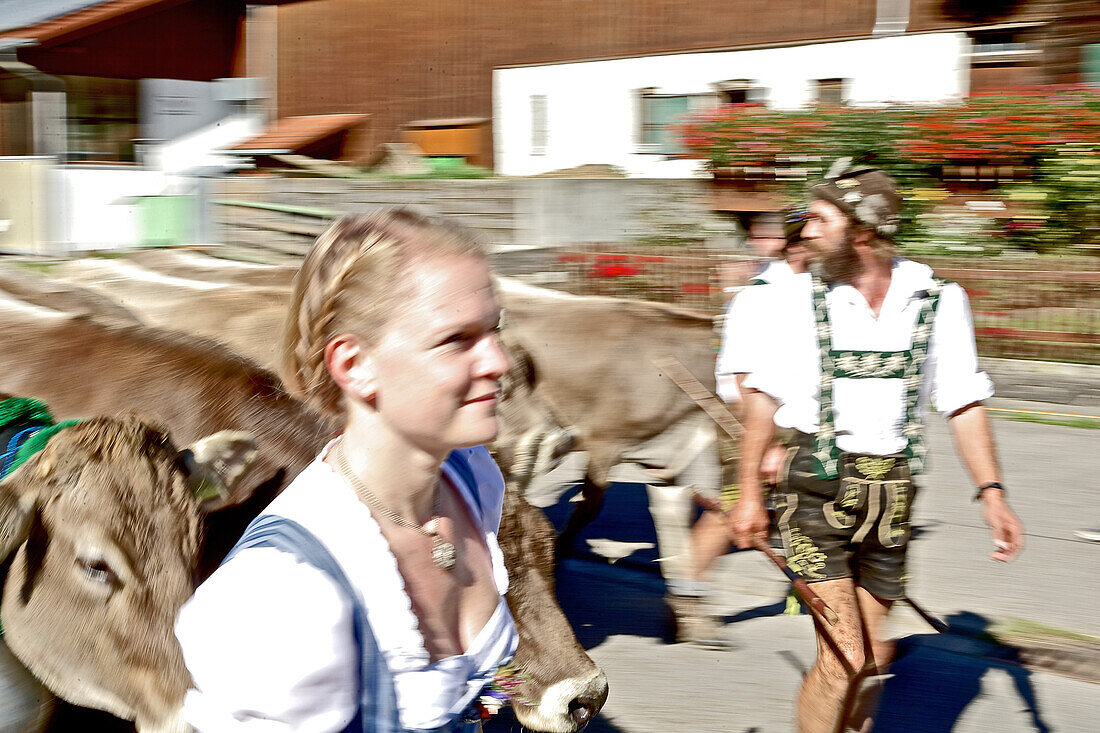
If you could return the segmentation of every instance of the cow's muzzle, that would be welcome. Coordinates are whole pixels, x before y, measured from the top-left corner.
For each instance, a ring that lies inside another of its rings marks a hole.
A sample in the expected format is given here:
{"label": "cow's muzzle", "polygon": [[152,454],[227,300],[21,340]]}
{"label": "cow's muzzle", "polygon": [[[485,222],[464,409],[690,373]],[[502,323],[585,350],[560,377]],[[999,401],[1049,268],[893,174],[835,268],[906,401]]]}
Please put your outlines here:
{"label": "cow's muzzle", "polygon": [[602,708],[608,696],[608,684],[605,674],[597,669],[590,677],[563,680],[547,688],[537,706],[515,706],[515,714],[521,724],[529,729],[551,733],[574,733],[589,723]]}

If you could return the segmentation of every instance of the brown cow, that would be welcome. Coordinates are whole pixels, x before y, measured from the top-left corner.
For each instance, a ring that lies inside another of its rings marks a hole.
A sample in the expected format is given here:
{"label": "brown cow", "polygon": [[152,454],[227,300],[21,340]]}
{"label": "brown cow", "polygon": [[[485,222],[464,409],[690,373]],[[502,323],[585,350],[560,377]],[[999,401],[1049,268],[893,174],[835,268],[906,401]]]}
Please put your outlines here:
{"label": "brown cow", "polygon": [[[714,429],[708,418],[650,363],[653,359],[677,355],[706,384],[713,385],[712,321],[710,315],[650,302],[597,297],[579,297],[499,278],[500,299],[505,308],[509,344],[515,360],[526,362],[539,383],[535,395],[513,401],[527,409],[541,409],[554,415],[545,424],[567,425],[575,434],[579,449],[588,451],[589,462],[581,499],[558,544],[568,550],[575,535],[599,513],[611,467],[623,461],[641,463],[652,471],[647,477],[653,517],[665,563],[660,567],[669,578],[688,576],[690,495],[675,477],[686,467],[713,490],[719,485]],[[77,273],[83,283],[92,280],[103,293],[140,310],[152,309],[141,317],[182,331],[214,336],[245,354],[272,353],[272,333],[249,326],[281,318],[287,291],[281,287],[257,289],[251,285],[258,270],[268,284],[283,286],[292,277],[292,268],[245,265],[189,253],[157,252],[133,257],[139,264],[118,261],[76,262],[62,268]],[[505,465],[511,463],[510,451],[521,444],[512,429],[496,443]],[[529,432],[523,446],[531,446],[543,439],[544,453],[554,453],[554,432]],[[243,312],[212,322],[209,314],[226,311],[226,302]],[[544,471],[551,463],[541,460],[532,473]],[[164,309],[163,302],[189,305]]]}
{"label": "brown cow", "polygon": [[185,250],[159,249],[148,249],[131,254],[127,259],[144,268],[179,278],[233,284],[269,287],[289,287],[298,268],[294,266],[262,264],[217,258]]}
{"label": "brown cow", "polygon": [[[713,318],[708,314],[653,302],[591,296],[581,297],[522,283],[502,276],[498,281],[510,345],[524,355],[538,376],[537,397],[551,407],[558,423],[576,428],[579,449],[588,451],[590,495],[596,498],[606,486],[608,473],[630,449],[651,439],[684,420],[698,417],[700,410],[651,364],[653,359],[675,355],[708,386],[714,388]],[[288,267],[247,265],[189,253],[157,251],[132,257],[141,267],[113,260],[98,264],[74,263],[69,269],[85,281],[98,279],[97,287],[119,301],[140,286],[124,282],[127,276],[159,283],[150,293],[175,301],[186,299],[195,306],[174,314],[171,328],[216,338],[247,355],[271,346],[270,331],[235,328],[225,322],[211,329],[199,322],[213,307],[211,298],[220,297],[222,285],[235,284],[241,307],[282,314],[293,269]],[[143,302],[131,299],[128,304],[144,318],[160,318],[143,313]],[[252,287],[256,276],[273,289],[258,291]]]}
{"label": "brown cow", "polygon": [[[179,441],[194,440],[217,429],[239,429],[256,436],[259,453],[236,498],[252,494],[250,501],[209,516],[207,542],[199,562],[200,576],[214,568],[250,519],[285,482],[312,460],[333,429],[305,406],[285,395],[274,376],[217,344],[138,326],[117,328],[86,317],[67,315],[0,297],[0,329],[7,339],[0,353],[0,391],[43,398],[60,418],[134,409],[170,426]],[[537,561],[548,556],[551,531],[541,512],[522,501],[509,501],[501,527],[501,546],[516,548],[507,539],[521,528],[542,525],[545,552],[506,557],[512,577],[508,597],[522,639],[518,657],[527,661],[530,679],[526,696],[537,704],[516,710],[520,721],[534,730],[571,732],[591,718],[607,698],[606,678],[580,647],[552,594],[551,563]],[[171,638],[172,628],[144,619],[109,634],[138,633],[161,639]],[[91,614],[87,625],[90,631],[102,635],[101,618]],[[55,686],[52,691],[65,698],[66,690]],[[158,676],[150,674],[149,684],[155,684]]]}
{"label": "brown cow", "polygon": [[59,265],[51,270],[51,279],[89,289],[110,299],[131,311],[146,324],[160,328],[181,331],[229,343],[235,350],[271,369],[277,364],[280,339],[290,294],[288,289],[279,287],[242,286],[237,284],[182,278],[153,271],[120,259],[92,259],[73,260]]}
{"label": "brown cow", "polygon": [[130,310],[120,305],[113,299],[89,289],[38,276],[24,269],[3,266],[0,270],[0,290],[24,302],[41,307],[73,314],[83,313],[96,316],[102,320],[119,324],[140,324],[140,319]]}
{"label": "brown cow", "polygon": [[[576,449],[588,452],[588,464],[582,498],[560,540],[567,547],[576,532],[597,516],[611,469],[635,448],[675,427],[688,427],[700,421],[702,410],[654,365],[655,360],[674,355],[708,387],[714,388],[713,318],[708,314],[651,302],[592,296],[583,297],[528,285],[509,278],[499,278],[499,298],[504,309],[508,336],[530,354],[537,371],[535,396],[546,403],[559,422],[575,431]],[[715,452],[713,440],[698,448]],[[682,524],[686,532],[687,512],[684,508]],[[676,431],[692,437],[694,429]]]}
{"label": "brown cow", "polygon": [[[134,720],[140,731],[186,732],[187,726],[178,718],[183,694],[190,681],[176,641],[170,632],[179,608],[192,592],[202,536],[201,508],[193,490],[223,472],[237,480],[255,448],[241,433],[212,436],[185,454],[175,450],[164,430],[130,417],[122,419],[93,418],[56,433],[45,447],[0,484],[0,559],[12,555],[0,608],[6,644],[39,680],[66,700]],[[207,463],[196,465],[194,455],[203,455]]]}
{"label": "brown cow", "polygon": [[[651,364],[653,360],[674,354],[706,384],[713,387],[712,318],[706,314],[657,303],[601,297],[580,297],[499,278],[500,299],[506,314],[506,331],[514,358],[525,360],[539,383],[534,395],[516,403],[554,413],[548,424],[565,425],[575,432],[578,449],[587,451],[589,460],[580,502],[562,534],[558,547],[569,549],[576,534],[599,514],[611,467],[623,461],[640,462],[657,472],[649,479],[651,506],[662,554],[669,560],[661,568],[670,578],[687,576],[691,495],[681,486],[668,486],[682,467],[701,466],[711,489],[719,488],[715,431],[708,418]],[[291,268],[249,266],[186,253],[157,252],[135,258],[141,265],[117,260],[77,261],[59,268],[70,280],[84,283],[135,309],[148,322],[219,339],[246,355],[273,355],[272,329],[259,327],[281,319],[289,292],[283,287],[255,288],[245,276],[261,270],[267,282],[280,285],[290,281]],[[511,450],[521,443],[511,429],[496,445],[508,465]],[[553,446],[553,433],[529,433],[526,444],[545,438],[543,446]],[[534,473],[547,469],[549,462],[541,461]],[[223,314],[238,308],[232,317]]]}

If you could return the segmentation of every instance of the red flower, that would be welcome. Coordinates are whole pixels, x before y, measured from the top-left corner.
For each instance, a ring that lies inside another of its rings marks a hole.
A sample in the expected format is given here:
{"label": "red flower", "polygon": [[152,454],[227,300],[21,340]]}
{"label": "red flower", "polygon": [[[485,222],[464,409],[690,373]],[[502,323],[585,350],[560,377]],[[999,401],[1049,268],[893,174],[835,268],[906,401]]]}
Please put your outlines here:
{"label": "red flower", "polygon": [[628,265],[618,264],[608,264],[604,265],[595,265],[589,274],[590,278],[612,278],[638,275],[641,271],[639,268]]}

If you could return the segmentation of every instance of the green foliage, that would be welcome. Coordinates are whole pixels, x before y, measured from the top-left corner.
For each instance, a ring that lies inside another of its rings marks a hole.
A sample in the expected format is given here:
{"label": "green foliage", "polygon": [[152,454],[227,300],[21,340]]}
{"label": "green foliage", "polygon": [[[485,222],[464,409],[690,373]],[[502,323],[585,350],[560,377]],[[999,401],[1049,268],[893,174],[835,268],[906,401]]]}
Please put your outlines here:
{"label": "green foliage", "polygon": [[[978,95],[958,104],[935,106],[846,107],[788,111],[769,109],[760,105],[731,105],[717,112],[691,117],[680,129],[687,157],[705,158],[710,169],[750,177],[773,171],[780,192],[790,204],[804,200],[806,182],[820,178],[831,161],[846,155],[881,168],[896,178],[905,198],[898,240],[919,251],[955,250],[991,253],[1014,249],[1049,252],[1100,244],[1100,91],[1087,87],[1045,87],[1001,95]],[[1026,215],[999,220],[969,212],[938,211],[937,203],[948,195],[939,181],[944,166],[980,164],[1028,166],[1035,171],[1031,181],[1010,183],[997,192]]]}
{"label": "green foliage", "polygon": [[1005,194],[1009,200],[1029,200],[1037,204],[1037,225],[1029,229],[1024,247],[1043,253],[1100,245],[1100,151],[1096,147],[1083,144],[1069,144],[1061,147],[1041,159],[1036,167],[1033,181],[1026,184],[1016,184],[1005,188]]}

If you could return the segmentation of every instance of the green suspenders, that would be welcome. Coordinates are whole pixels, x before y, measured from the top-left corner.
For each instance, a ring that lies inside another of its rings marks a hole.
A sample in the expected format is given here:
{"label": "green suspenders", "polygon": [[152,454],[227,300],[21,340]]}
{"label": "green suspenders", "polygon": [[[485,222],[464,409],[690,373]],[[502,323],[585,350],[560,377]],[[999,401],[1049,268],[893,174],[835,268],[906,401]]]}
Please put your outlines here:
{"label": "green suspenders", "polygon": [[836,378],[890,378],[903,379],[906,390],[903,433],[908,442],[905,453],[909,459],[911,474],[921,473],[927,452],[923,434],[923,425],[918,409],[921,374],[926,359],[931,330],[944,282],[937,279],[922,299],[909,350],[894,352],[839,350],[832,349],[832,337],[826,298],[828,287],[815,272],[812,278],[813,303],[821,366],[819,427],[812,443],[815,472],[820,479],[836,479],[839,474],[839,450],[836,445],[835,414],[833,398],[833,385]]}

